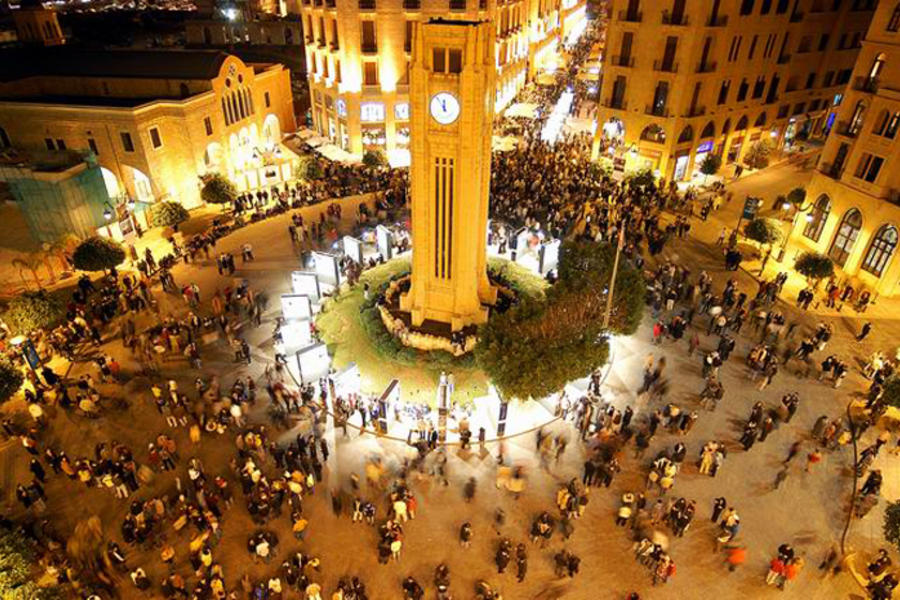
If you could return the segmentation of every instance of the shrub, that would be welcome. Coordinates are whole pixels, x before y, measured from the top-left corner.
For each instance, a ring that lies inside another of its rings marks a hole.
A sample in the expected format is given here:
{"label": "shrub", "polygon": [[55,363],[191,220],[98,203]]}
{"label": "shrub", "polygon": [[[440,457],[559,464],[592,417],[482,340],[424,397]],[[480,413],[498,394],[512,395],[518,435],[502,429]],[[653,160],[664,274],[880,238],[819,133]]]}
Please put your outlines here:
{"label": "shrub", "polygon": [[882,391],[882,398],[888,406],[892,406],[896,408],[900,408],[900,376],[896,375],[893,375],[885,381]]}
{"label": "shrub", "polygon": [[654,186],[656,182],[656,178],[651,170],[648,168],[631,173],[626,180],[631,187],[638,187],[649,188]]}
{"label": "shrub", "polygon": [[18,390],[24,381],[24,378],[20,370],[7,360],[0,360],[0,404],[8,401]]}
{"label": "shrub", "polygon": [[883,532],[885,539],[900,549],[900,501],[889,502],[884,512]]}
{"label": "shrub", "polygon": [[201,197],[204,202],[215,204],[226,204],[233,203],[237,197],[237,190],[231,181],[221,174],[215,173],[206,178],[201,193]]}
{"label": "shrub", "polygon": [[154,204],[151,209],[152,221],[155,226],[168,227],[173,227],[189,219],[189,213],[185,207],[179,203],[167,201]]}
{"label": "shrub", "polygon": [[705,156],[699,167],[700,172],[706,176],[715,175],[721,167],[722,163],[722,157],[711,152],[708,152]]}
{"label": "shrub", "polygon": [[52,327],[61,322],[65,315],[65,306],[60,299],[44,291],[26,292],[14,298],[10,303],[4,319],[13,331],[20,333],[26,333],[38,329]]}
{"label": "shrub", "polygon": [[803,204],[806,198],[806,192],[805,188],[801,187],[796,187],[791,190],[787,195],[787,200],[797,208],[799,209]]}
{"label": "shrub", "polygon": [[40,573],[37,568],[38,560],[28,542],[28,537],[22,532],[4,528],[0,528],[0,598],[11,600],[48,600],[62,598],[62,589],[58,586],[39,586]]}
{"label": "shrub", "polygon": [[104,237],[93,236],[80,243],[73,254],[73,263],[76,269],[88,271],[101,271],[111,269],[122,263],[125,259],[125,251],[118,242]]}

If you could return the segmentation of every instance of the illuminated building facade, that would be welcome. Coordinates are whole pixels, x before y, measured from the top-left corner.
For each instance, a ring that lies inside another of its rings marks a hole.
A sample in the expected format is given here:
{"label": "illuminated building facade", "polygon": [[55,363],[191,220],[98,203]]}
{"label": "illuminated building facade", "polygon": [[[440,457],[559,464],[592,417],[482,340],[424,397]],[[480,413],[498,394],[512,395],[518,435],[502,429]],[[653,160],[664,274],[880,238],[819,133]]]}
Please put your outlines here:
{"label": "illuminated building facade", "polygon": [[636,169],[650,167],[667,179],[688,180],[708,152],[722,155],[723,164],[738,163],[757,140],[768,139],[777,150],[802,139],[824,137],[829,131],[876,4],[875,0],[611,0],[594,153],[613,160],[614,168]]}
{"label": "illuminated building facade", "polygon": [[900,291],[900,262],[896,257],[900,219],[900,144],[897,139],[900,128],[900,2],[881,2],[865,37],[835,125],[828,138],[815,174],[807,189],[807,204],[801,218],[796,218],[791,239],[803,249],[809,249],[828,255],[841,273],[855,284],[884,296],[896,296]]}
{"label": "illuminated building facade", "polygon": [[0,146],[25,150],[80,150],[93,152],[102,171],[111,197],[150,202],[163,199],[180,202],[189,207],[200,203],[201,176],[215,171],[228,175],[241,189],[249,189],[291,177],[290,152],[280,147],[281,132],[295,129],[288,70],[277,64],[246,64],[234,56],[215,51],[93,51],[48,48],[4,51],[0,76]]}
{"label": "illuminated building facade", "polygon": [[301,0],[307,66],[314,128],[345,150],[358,155],[369,148],[392,151],[409,149],[410,114],[409,103],[409,67],[414,23],[438,17],[472,20],[490,20],[495,28],[495,58],[497,69],[495,104],[497,110],[505,106],[536,72],[555,64],[557,49],[570,37],[574,39],[583,29],[585,22],[585,0]]}

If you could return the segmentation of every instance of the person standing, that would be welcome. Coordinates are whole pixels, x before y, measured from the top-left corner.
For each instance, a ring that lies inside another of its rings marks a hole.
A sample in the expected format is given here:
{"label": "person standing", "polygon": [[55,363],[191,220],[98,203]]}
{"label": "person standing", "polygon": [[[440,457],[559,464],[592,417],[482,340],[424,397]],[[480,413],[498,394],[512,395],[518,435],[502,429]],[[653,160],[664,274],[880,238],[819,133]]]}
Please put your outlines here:
{"label": "person standing", "polygon": [[460,543],[463,548],[469,548],[471,545],[472,535],[473,537],[472,527],[469,522],[466,522],[461,526],[459,535]]}
{"label": "person standing", "polygon": [[727,505],[727,500],[723,497],[719,497],[714,500],[713,508],[711,516],[711,522],[716,523],[725,509]]}
{"label": "person standing", "polygon": [[807,461],[805,469],[807,473],[811,472],[812,465],[821,462],[822,458],[822,454],[818,449],[814,449],[813,452],[809,453],[807,457]]}
{"label": "person standing", "polygon": [[860,342],[864,340],[868,336],[871,331],[872,324],[868,321],[863,324],[859,334],[856,337],[856,341]]}
{"label": "person standing", "polygon": [[527,553],[525,545],[522,543],[518,543],[516,550],[517,581],[520,583],[523,582],[527,571]]}

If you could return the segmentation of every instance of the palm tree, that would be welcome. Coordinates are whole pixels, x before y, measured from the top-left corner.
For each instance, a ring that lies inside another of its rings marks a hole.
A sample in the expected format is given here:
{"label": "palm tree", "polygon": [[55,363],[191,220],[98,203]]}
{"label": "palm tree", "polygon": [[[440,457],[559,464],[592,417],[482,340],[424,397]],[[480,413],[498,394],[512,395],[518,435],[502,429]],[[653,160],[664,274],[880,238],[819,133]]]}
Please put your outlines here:
{"label": "palm tree", "polygon": [[52,263],[50,259],[56,255],[50,246],[52,245],[46,242],[41,245],[41,250],[37,253],[41,261],[45,266],[49,275],[51,284],[55,282],[56,278]]}
{"label": "palm tree", "polygon": [[67,257],[80,242],[80,238],[74,234],[68,233],[62,235],[50,244],[50,249],[55,255],[62,271],[67,271],[71,270],[71,266]]}
{"label": "palm tree", "polygon": [[26,269],[30,271],[34,279],[36,285],[38,289],[42,289],[42,285],[37,270],[43,262],[40,256],[36,253],[30,253],[24,255],[21,257],[13,259],[12,265],[19,268],[20,276],[21,277],[22,271]]}

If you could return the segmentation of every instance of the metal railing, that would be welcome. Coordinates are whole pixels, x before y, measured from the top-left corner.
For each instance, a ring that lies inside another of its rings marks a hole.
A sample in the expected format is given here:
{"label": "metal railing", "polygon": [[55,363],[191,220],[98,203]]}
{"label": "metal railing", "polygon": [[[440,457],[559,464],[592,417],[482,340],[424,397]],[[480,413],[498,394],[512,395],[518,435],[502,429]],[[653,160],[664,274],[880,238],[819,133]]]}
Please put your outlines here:
{"label": "metal railing", "polygon": [[624,67],[633,67],[635,61],[633,56],[627,56],[616,55],[611,57],[611,63],[613,66]]}
{"label": "metal railing", "polygon": [[675,15],[671,14],[668,10],[663,10],[661,20],[663,24],[667,25],[680,26],[684,26],[688,25],[689,21],[687,14]]}
{"label": "metal railing", "polygon": [[618,14],[618,19],[619,21],[640,23],[642,20],[642,12],[636,11],[620,10]]}
{"label": "metal railing", "polygon": [[656,71],[674,73],[678,73],[678,63],[672,61],[660,60],[655,60],[653,64],[653,69]]}

